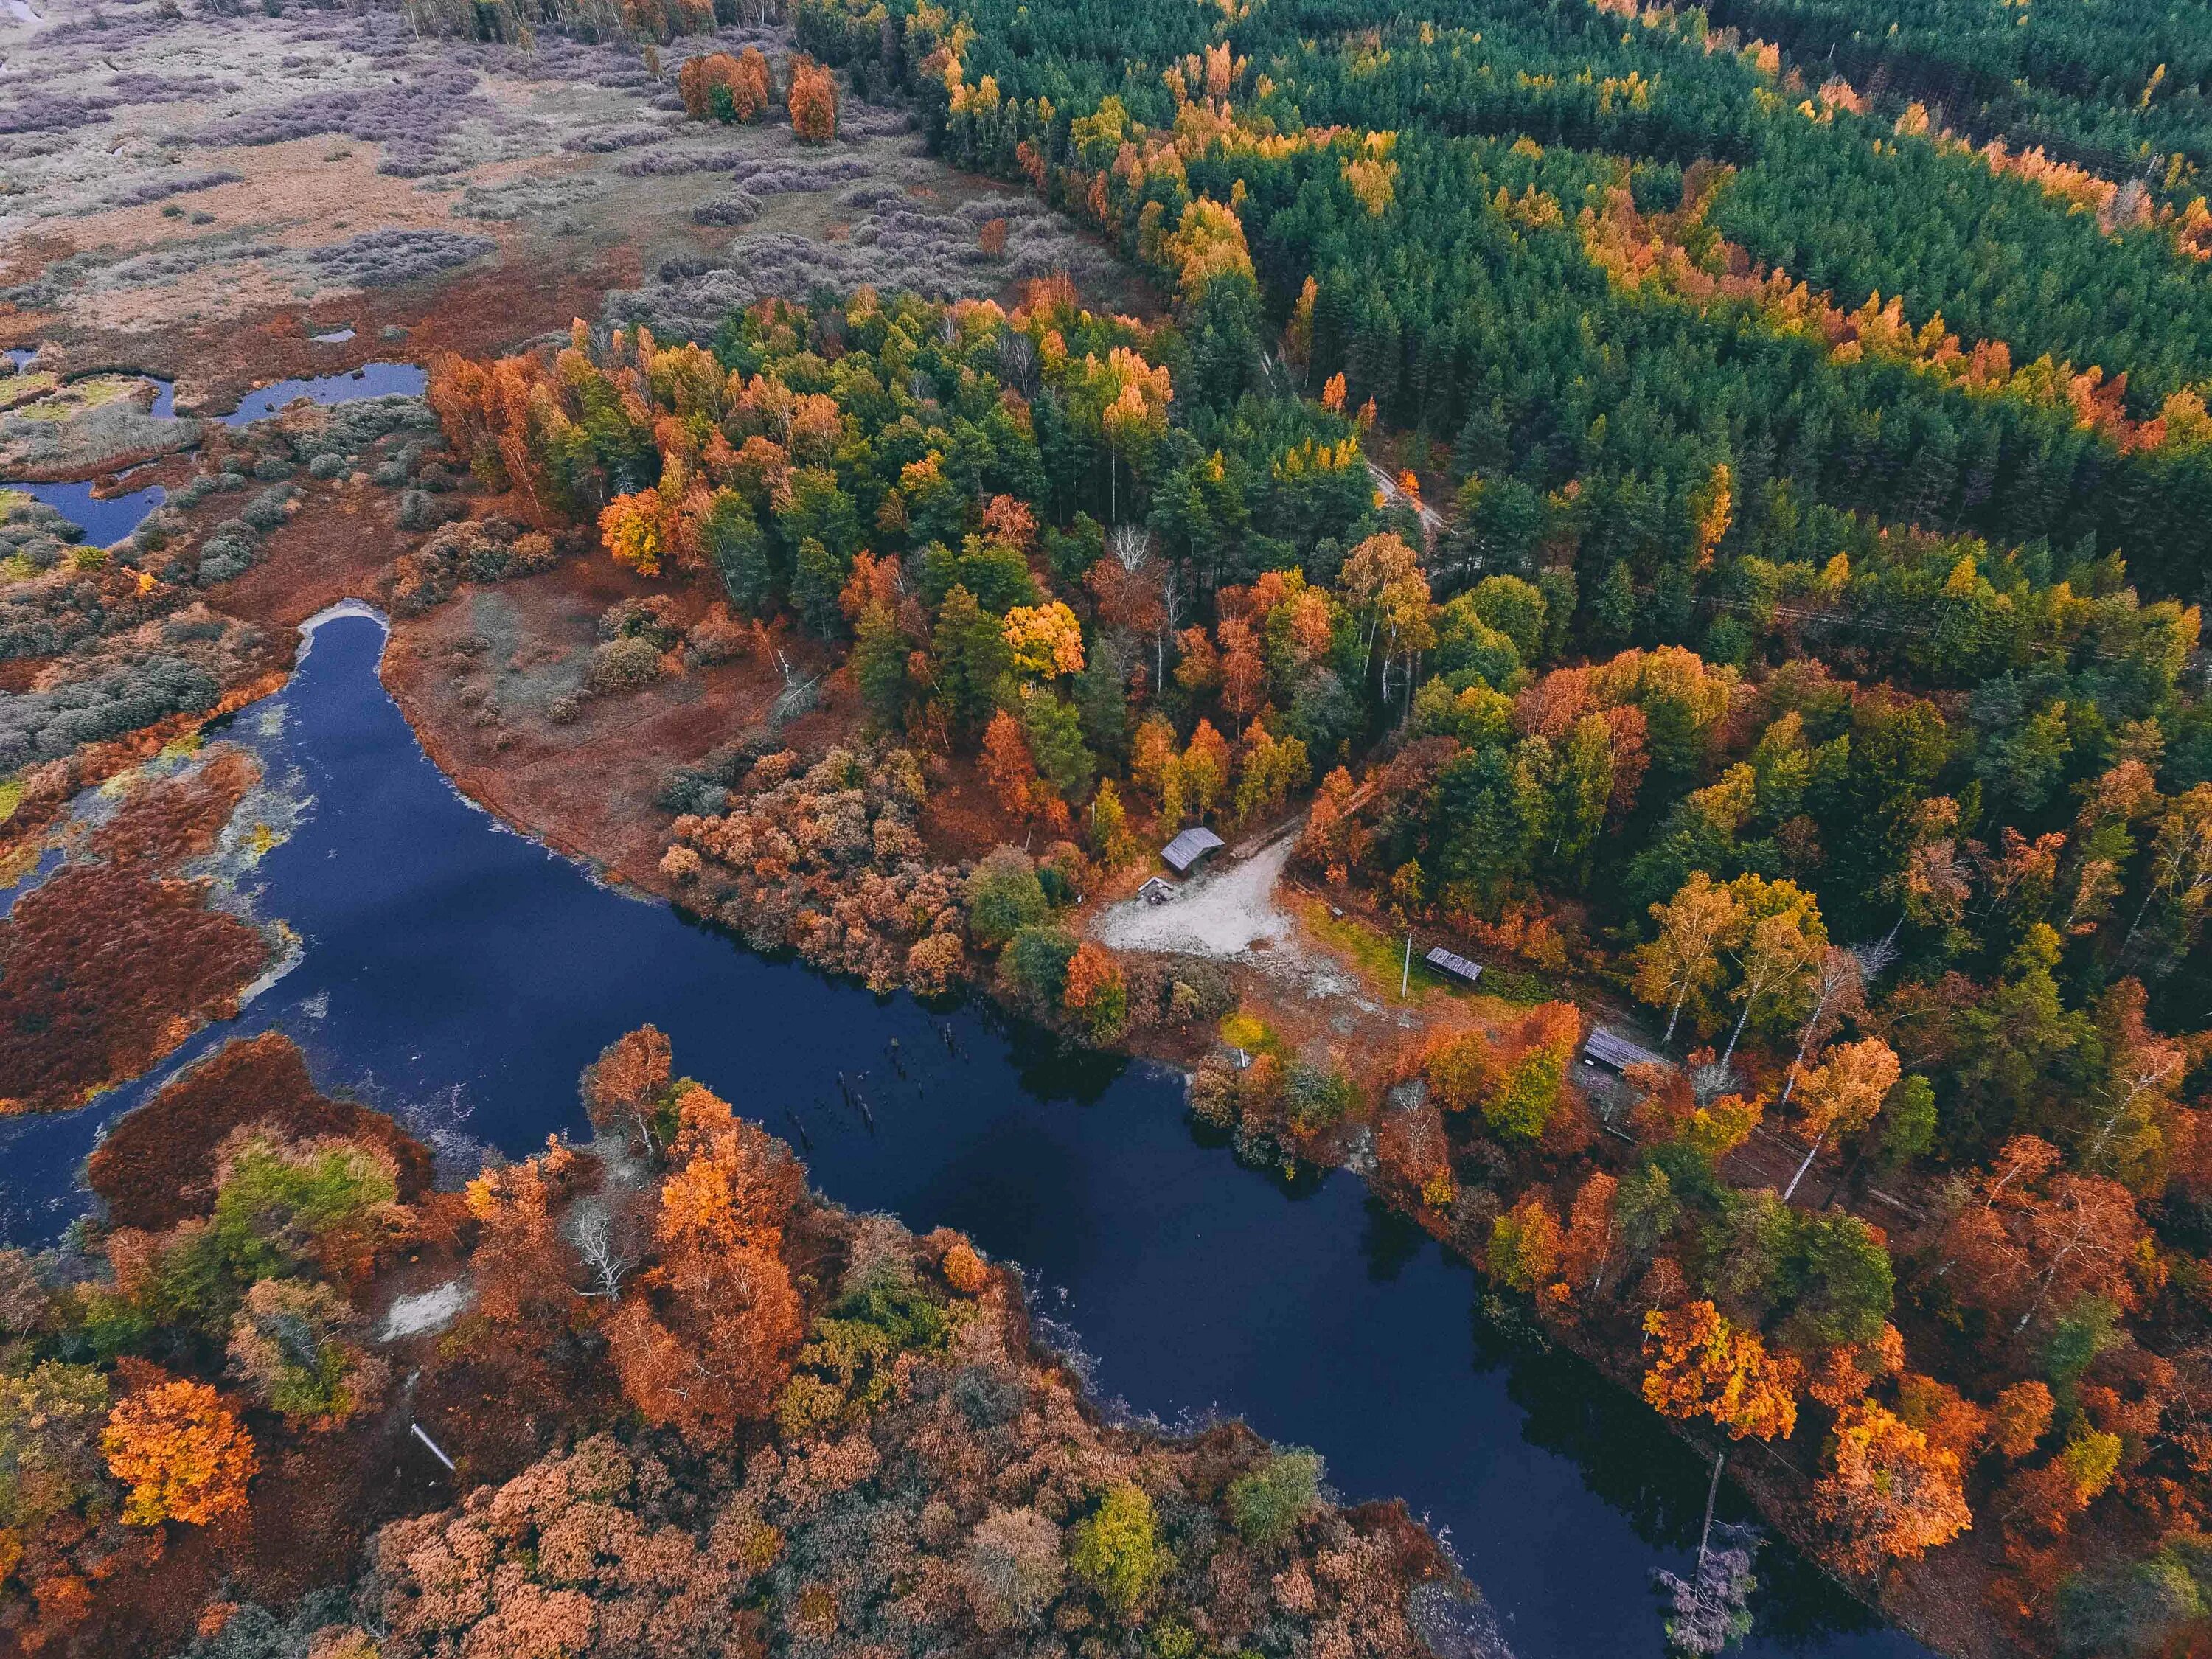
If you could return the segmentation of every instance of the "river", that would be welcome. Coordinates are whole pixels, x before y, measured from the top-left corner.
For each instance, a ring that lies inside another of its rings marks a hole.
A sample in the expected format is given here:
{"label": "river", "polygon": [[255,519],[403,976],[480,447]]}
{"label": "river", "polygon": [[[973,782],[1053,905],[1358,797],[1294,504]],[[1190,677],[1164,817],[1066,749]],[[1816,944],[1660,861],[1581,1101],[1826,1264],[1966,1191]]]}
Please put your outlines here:
{"label": "river", "polygon": [[[374,676],[385,635],[378,620],[353,614],[323,622],[288,689],[228,723],[308,805],[293,833],[258,866],[258,913],[284,918],[305,942],[298,964],[230,1024],[199,1036],[167,1070],[229,1036],[276,1027],[302,1043],[319,1085],[522,1153],[555,1131],[586,1133],[575,1078],[605,1042],[648,1019],[670,1033],[678,1066],[801,1146],[820,1189],[854,1208],[893,1210],[918,1231],[948,1224],[1034,1272],[1040,1309],[1075,1333],[1101,1392],[1172,1423],[1218,1411],[1242,1414],[1273,1439],[1315,1446],[1348,1500],[1399,1495],[1448,1538],[1498,1611],[1520,1659],[1584,1659],[1662,1651],[1654,1566],[1687,1571],[1705,1498],[1707,1467],[1637,1401],[1569,1357],[1520,1347],[1474,1315],[1474,1275],[1338,1173],[1291,1188],[1246,1170],[1193,1131],[1176,1075],[1099,1058],[1073,1060],[971,1009],[945,1014],[754,957],[659,904],[623,896],[468,804],[428,759]],[[1783,1547],[1763,1550],[1750,1655],[1902,1659],[1927,1650],[1880,1625]],[[142,1097],[146,1084],[76,1114],[0,1127],[0,1219],[15,1239],[49,1238],[88,1202],[75,1174],[101,1121]],[[868,1102],[866,1115],[845,1104],[839,1073]]]}

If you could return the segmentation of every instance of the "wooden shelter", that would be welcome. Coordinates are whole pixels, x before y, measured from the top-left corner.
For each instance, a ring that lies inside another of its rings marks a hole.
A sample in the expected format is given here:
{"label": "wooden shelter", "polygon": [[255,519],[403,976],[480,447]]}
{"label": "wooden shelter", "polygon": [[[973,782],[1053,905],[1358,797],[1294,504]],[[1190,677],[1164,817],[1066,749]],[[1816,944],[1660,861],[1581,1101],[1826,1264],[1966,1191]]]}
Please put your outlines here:
{"label": "wooden shelter", "polygon": [[1583,1050],[1585,1063],[1601,1065],[1616,1072],[1624,1072],[1631,1066],[1642,1064],[1670,1066],[1663,1058],[1600,1025],[1593,1030]]}
{"label": "wooden shelter", "polygon": [[1433,946],[1425,954],[1424,962],[1431,968],[1471,985],[1474,984],[1482,972],[1481,965],[1441,946]]}
{"label": "wooden shelter", "polygon": [[1225,845],[1220,838],[1210,830],[1201,826],[1185,830],[1171,840],[1162,851],[1162,858],[1179,875],[1188,874],[1204,857]]}

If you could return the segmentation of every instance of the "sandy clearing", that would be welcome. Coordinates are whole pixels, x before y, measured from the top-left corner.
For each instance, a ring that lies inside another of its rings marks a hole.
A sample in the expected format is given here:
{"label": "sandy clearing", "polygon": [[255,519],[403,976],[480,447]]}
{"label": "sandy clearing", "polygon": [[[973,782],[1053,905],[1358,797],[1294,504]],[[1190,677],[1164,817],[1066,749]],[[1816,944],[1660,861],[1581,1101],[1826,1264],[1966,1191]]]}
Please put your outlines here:
{"label": "sandy clearing", "polygon": [[465,1275],[447,1281],[430,1290],[395,1298],[378,1332],[380,1340],[387,1342],[443,1330],[474,1301],[475,1291]]}
{"label": "sandy clearing", "polygon": [[1174,899],[1158,906],[1132,897],[1103,911],[1093,932],[1100,942],[1117,950],[1176,953],[1245,963],[1300,988],[1309,998],[1346,997],[1368,1008],[1357,984],[1327,953],[1307,945],[1295,916],[1277,902],[1276,885],[1296,848],[1303,818],[1284,827],[1260,848],[1184,884]]}

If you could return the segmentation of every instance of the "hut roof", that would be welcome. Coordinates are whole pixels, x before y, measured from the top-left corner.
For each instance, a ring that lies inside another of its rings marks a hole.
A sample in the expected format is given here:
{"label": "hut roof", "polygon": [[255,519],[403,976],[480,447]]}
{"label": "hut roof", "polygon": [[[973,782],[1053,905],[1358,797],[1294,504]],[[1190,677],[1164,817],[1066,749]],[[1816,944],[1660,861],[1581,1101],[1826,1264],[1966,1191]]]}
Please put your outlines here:
{"label": "hut roof", "polygon": [[1584,1058],[1617,1071],[1624,1071],[1633,1065],[1646,1064],[1668,1065],[1663,1058],[1601,1026],[1593,1030],[1583,1047]]}
{"label": "hut roof", "polygon": [[1222,848],[1225,844],[1212,831],[1203,827],[1194,827],[1182,831],[1171,840],[1162,851],[1162,858],[1179,873],[1186,872],[1207,854]]}
{"label": "hut roof", "polygon": [[1482,971],[1481,965],[1441,946],[1431,947],[1425,956],[1425,962],[1430,966],[1462,980],[1470,984],[1475,982]]}

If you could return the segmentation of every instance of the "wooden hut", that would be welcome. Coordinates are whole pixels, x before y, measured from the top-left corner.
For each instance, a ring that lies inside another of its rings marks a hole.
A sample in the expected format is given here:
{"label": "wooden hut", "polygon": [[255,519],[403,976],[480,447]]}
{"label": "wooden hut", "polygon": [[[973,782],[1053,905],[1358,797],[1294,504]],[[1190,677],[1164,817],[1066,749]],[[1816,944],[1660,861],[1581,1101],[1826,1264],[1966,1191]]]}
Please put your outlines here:
{"label": "wooden hut", "polygon": [[1594,1028],[1583,1049],[1584,1063],[1601,1066],[1616,1072],[1624,1072],[1631,1066],[1644,1064],[1669,1066],[1671,1062],[1602,1026]]}
{"label": "wooden hut", "polygon": [[1460,980],[1471,986],[1475,983],[1482,971],[1481,965],[1441,946],[1433,946],[1425,954],[1424,959],[1427,965],[1439,972]]}
{"label": "wooden hut", "polygon": [[1179,875],[1186,875],[1208,854],[1224,847],[1224,842],[1211,830],[1201,826],[1185,830],[1171,840],[1162,851],[1162,858]]}

